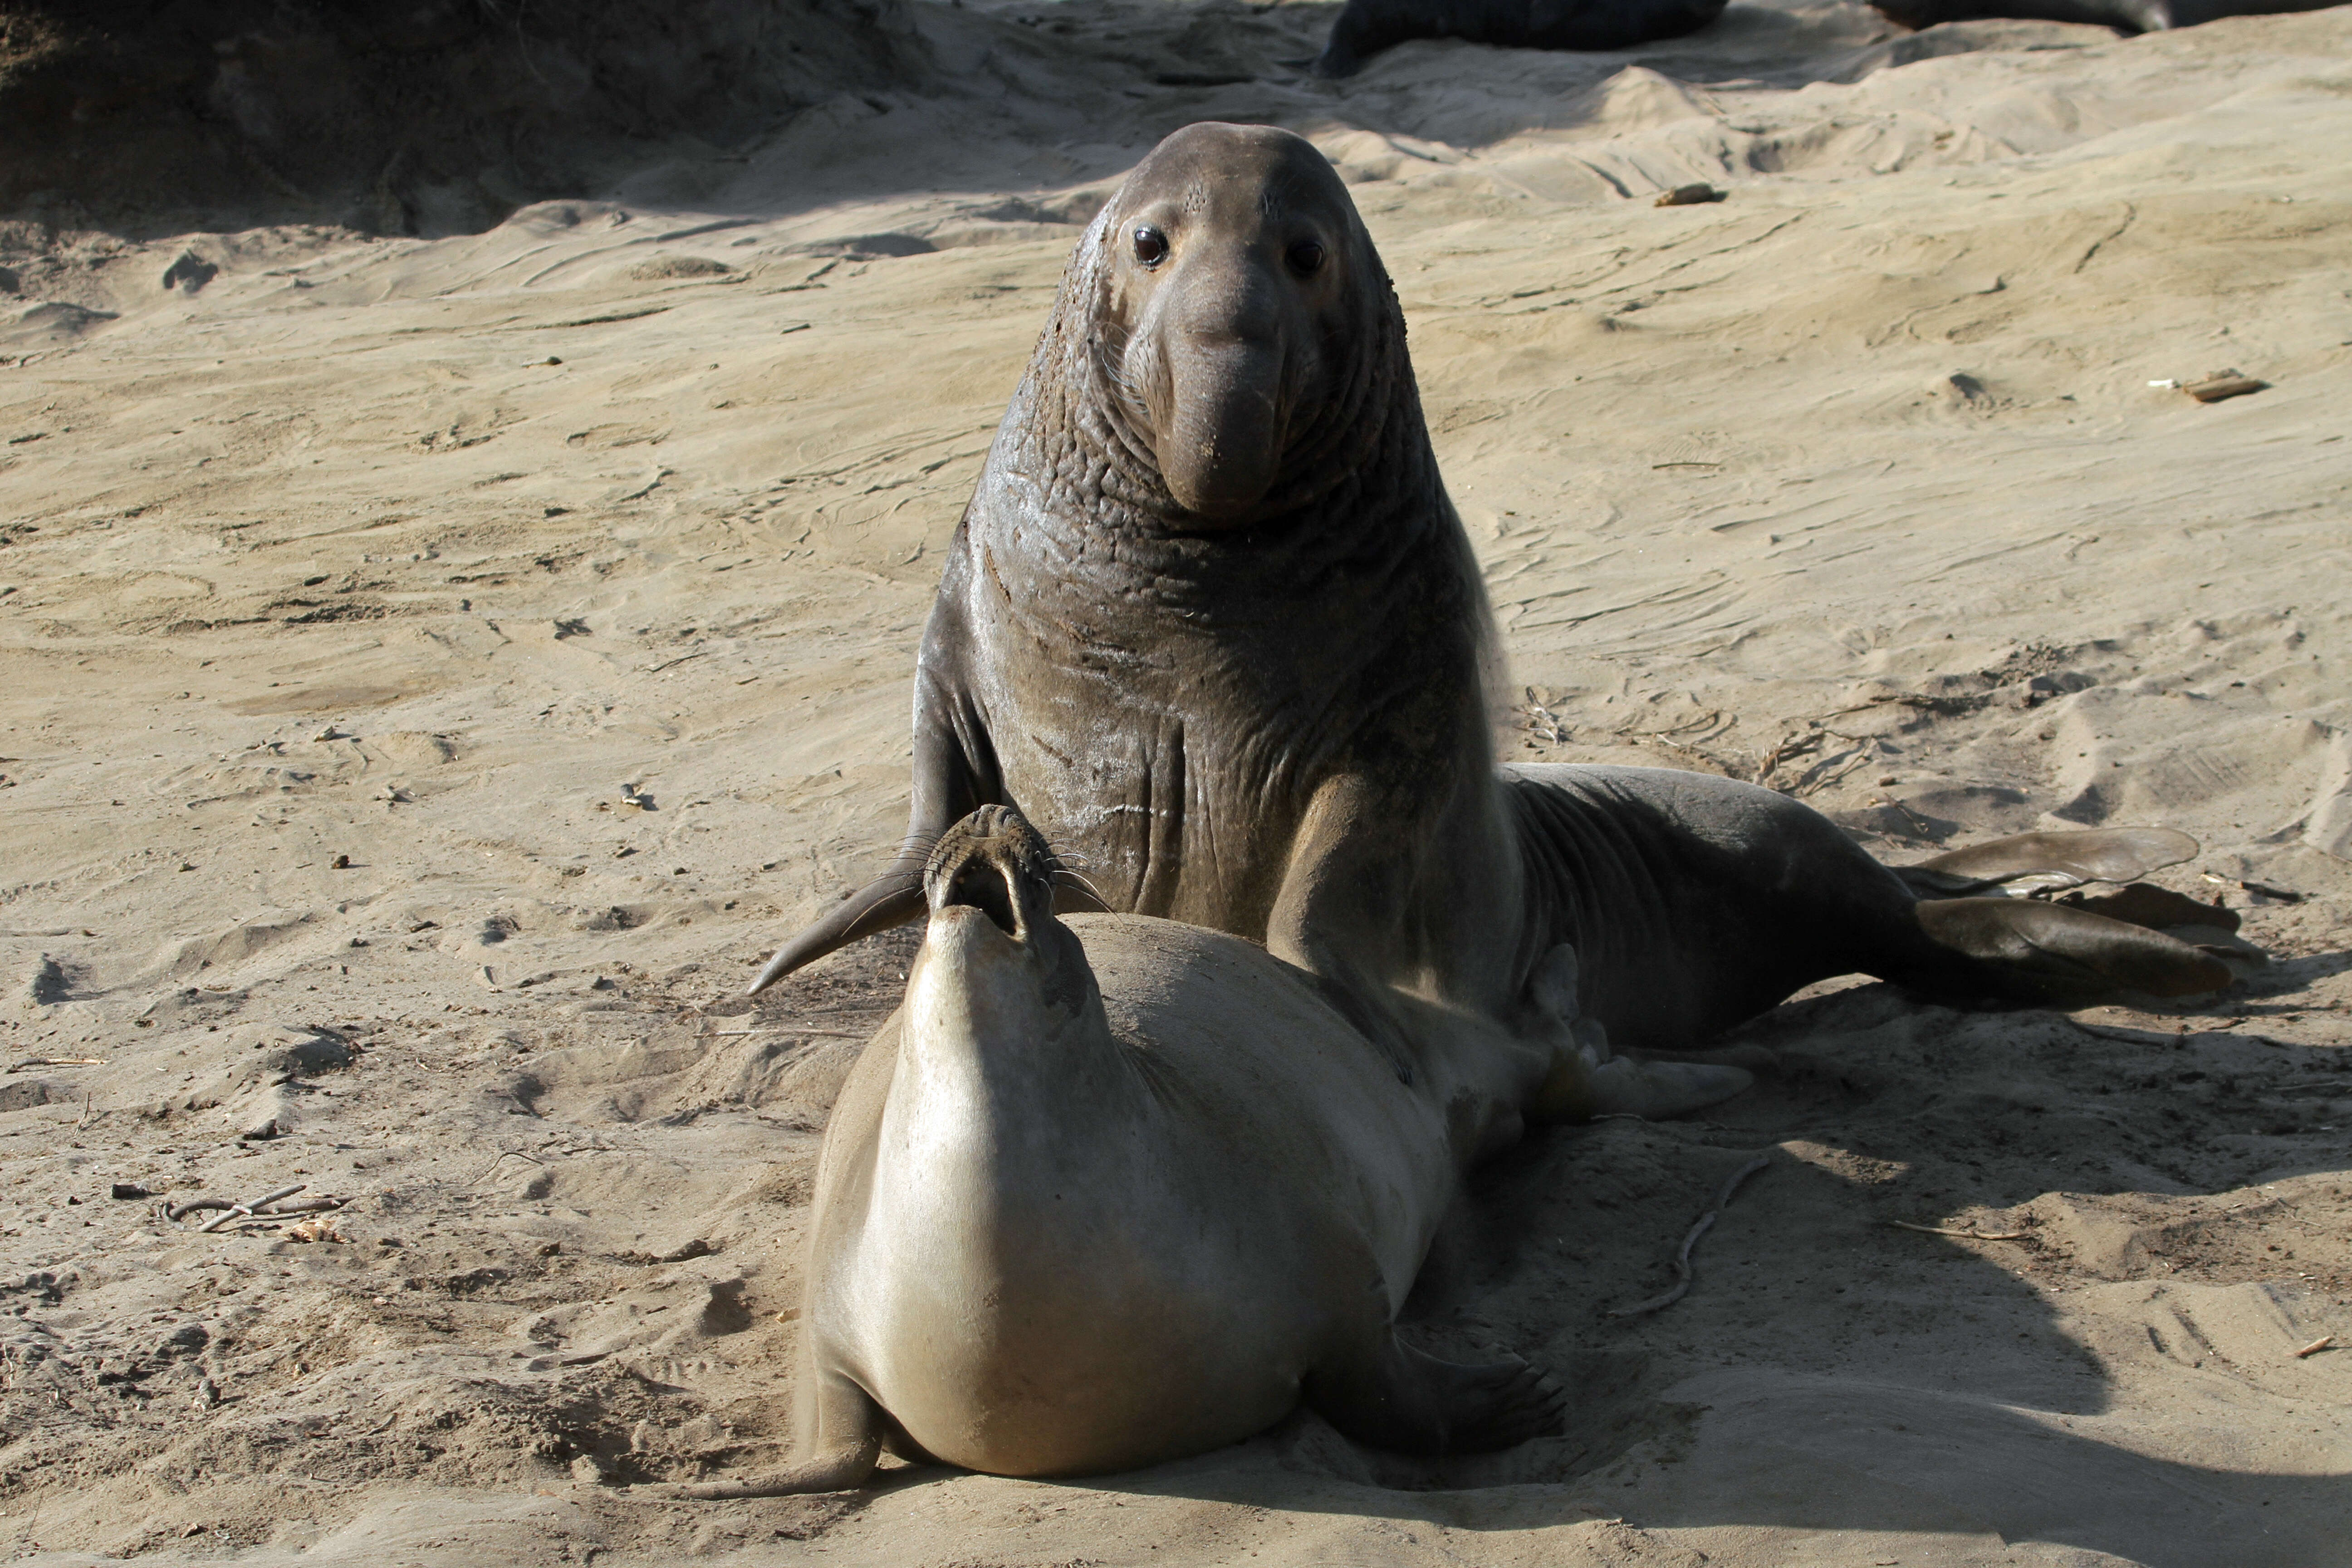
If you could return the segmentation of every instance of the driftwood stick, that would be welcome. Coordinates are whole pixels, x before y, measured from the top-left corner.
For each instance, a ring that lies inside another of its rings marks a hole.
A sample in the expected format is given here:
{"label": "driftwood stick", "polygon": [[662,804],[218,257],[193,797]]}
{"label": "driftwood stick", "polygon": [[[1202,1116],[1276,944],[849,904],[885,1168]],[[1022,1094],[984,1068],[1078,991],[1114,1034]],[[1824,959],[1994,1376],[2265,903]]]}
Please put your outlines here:
{"label": "driftwood stick", "polygon": [[1923,1225],[1895,1219],[1884,1221],[1890,1226],[1917,1233],[1949,1237],[1976,1240],[2017,1240],[2025,1238],[2029,1233],[2022,1231],[1990,1233],[1952,1227]]}
{"label": "driftwood stick", "polygon": [[[224,1211],[198,1227],[199,1232],[213,1232],[238,1218],[251,1217],[272,1204],[304,1190],[308,1184],[295,1184],[243,1204],[227,1204]],[[204,1206],[210,1207],[213,1201],[200,1201]]]}
{"label": "driftwood stick", "polygon": [[743,1029],[714,1031],[714,1037],[740,1037],[769,1033],[801,1036],[856,1039],[868,1039],[871,1035],[840,1030],[779,1025]]}
{"label": "driftwood stick", "polygon": [[1769,1154],[1759,1154],[1727,1179],[1706,1211],[1695,1222],[1683,1239],[1674,1262],[1678,1282],[1665,1293],[1633,1306],[1611,1311],[1610,1317],[1623,1318],[1643,1315],[1663,1310],[1682,1299],[1691,1289],[1695,1277],[1690,1259],[1693,1249],[1699,1238],[1710,1229],[1719,1214],[1744,1181],[1770,1163]]}

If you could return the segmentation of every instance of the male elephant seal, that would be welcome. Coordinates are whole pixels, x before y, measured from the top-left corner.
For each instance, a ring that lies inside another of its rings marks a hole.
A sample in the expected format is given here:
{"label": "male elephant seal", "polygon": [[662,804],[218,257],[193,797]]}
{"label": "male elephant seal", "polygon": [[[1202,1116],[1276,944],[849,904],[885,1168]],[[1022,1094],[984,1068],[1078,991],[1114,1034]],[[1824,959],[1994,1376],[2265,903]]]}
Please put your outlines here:
{"label": "male elephant seal", "polygon": [[2000,18],[2040,20],[2102,26],[2134,34],[2168,30],[2234,16],[2295,13],[2332,7],[2344,0],[1870,0],[1875,9],[1895,23],[1916,30],[1945,23]]}
{"label": "male elephant seal", "polygon": [[[983,803],[1017,804],[1113,910],[1171,917],[1251,939],[1325,980],[1334,999],[1409,1072],[1412,1058],[1392,1013],[1403,990],[1540,1037],[1558,1010],[1545,1001],[1572,973],[1585,1019],[1620,1045],[1687,1048],[1813,980],[1858,969],[1954,999],[2071,995],[2119,985],[2180,994],[2228,983],[2220,962],[2170,937],[2080,910],[1974,894],[2032,867],[1993,847],[1964,876],[1905,880],[1809,808],[1769,790],[1699,774],[1614,767],[1496,770],[1484,682],[1492,629],[1475,561],[1441,480],[1420,407],[1399,304],[1343,185],[1311,143],[1273,128],[1199,123],[1172,134],[1138,166],[1076,246],[1054,311],[952,542],[917,663],[910,837],[895,867],[779,950],[752,989],[855,939],[919,916],[923,853],[950,825]],[[1595,1076],[1567,1061],[1535,1110],[1666,1112],[1735,1092],[1746,1078],[1722,1067],[1617,1061]],[[2026,841],[2027,859],[2065,852],[2113,880],[2194,851],[2183,835],[2129,831]]]}
{"label": "male elephant seal", "polygon": [[1622,49],[1689,34],[1717,20],[1727,0],[1349,0],[1311,68],[1317,76],[1338,78],[1355,74],[1366,58],[1398,44],[1417,39],[1454,38],[1483,45],[1560,50],[1598,51]]}
{"label": "male elephant seal", "polygon": [[899,1010],[866,1048],[835,1104],[818,1163],[802,1322],[802,1464],[767,1479],[686,1489],[690,1496],[739,1497],[844,1489],[864,1482],[886,1443],[901,1455],[1011,1476],[1065,1476],[1131,1468],[1201,1452],[1263,1431],[1303,1400],[1353,1439],[1409,1453],[1467,1452],[1506,1447],[1557,1426],[1560,1396],[1525,1363],[1457,1365],[1401,1342],[1391,1327],[1453,1192],[1467,1121],[1525,1092],[1534,1063],[1510,1047],[1436,1052],[1414,1086],[1401,1085],[1381,1052],[1327,1003],[1317,983],[1248,942],[1180,922],[1112,914],[1055,919],[1053,857],[1016,811],[992,805],[947,831],[923,875],[929,919]]}

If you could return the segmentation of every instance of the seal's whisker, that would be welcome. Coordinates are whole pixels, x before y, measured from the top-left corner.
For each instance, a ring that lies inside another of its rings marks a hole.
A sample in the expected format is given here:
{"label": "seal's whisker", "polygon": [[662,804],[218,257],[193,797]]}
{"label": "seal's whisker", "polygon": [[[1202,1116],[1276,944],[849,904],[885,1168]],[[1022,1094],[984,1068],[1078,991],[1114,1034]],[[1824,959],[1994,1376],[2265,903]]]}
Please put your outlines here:
{"label": "seal's whisker", "polygon": [[1056,867],[1052,873],[1053,880],[1063,885],[1075,887],[1108,908],[1111,907],[1109,901],[1089,878],[1066,867]]}
{"label": "seal's whisker", "polygon": [[921,889],[925,885],[927,868],[918,868],[887,874],[869,884],[866,891],[886,900],[911,890]]}
{"label": "seal's whisker", "polygon": [[896,856],[896,862],[926,860],[936,848],[940,839],[945,837],[945,830],[914,832],[905,836],[898,841]]}

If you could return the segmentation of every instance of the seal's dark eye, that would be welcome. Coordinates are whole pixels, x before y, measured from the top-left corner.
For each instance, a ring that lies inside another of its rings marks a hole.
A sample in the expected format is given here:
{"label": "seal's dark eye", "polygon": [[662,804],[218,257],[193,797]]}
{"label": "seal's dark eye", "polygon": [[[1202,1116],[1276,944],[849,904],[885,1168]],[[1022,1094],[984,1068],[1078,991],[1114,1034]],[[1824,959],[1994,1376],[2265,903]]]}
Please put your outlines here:
{"label": "seal's dark eye", "polygon": [[1326,259],[1326,249],[1320,243],[1305,239],[1291,246],[1286,254],[1286,263],[1294,273],[1302,278],[1310,277],[1320,269]]}
{"label": "seal's dark eye", "polygon": [[1139,225],[1133,231],[1132,241],[1136,257],[1139,263],[1147,268],[1155,268],[1167,257],[1169,246],[1165,236],[1154,226]]}

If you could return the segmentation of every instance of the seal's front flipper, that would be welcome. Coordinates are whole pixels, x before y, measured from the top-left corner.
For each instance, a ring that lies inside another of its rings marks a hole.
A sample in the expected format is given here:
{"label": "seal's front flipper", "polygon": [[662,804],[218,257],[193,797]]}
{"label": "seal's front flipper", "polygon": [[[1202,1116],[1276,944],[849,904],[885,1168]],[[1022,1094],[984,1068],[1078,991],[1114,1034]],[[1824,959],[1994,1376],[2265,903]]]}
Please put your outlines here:
{"label": "seal's front flipper", "polygon": [[2001,898],[1958,898],[1922,901],[1914,907],[1918,927],[1931,949],[1918,967],[1905,965],[1883,977],[1927,992],[1965,1000],[1989,994],[2019,1001],[2071,1004],[2126,989],[2160,996],[2182,996],[2221,990],[2232,983],[2232,973],[2218,957],[2164,933],[2083,910],[2035,900]]}
{"label": "seal's front flipper", "polygon": [[1593,1068],[1590,1090],[1592,1107],[1587,1116],[1631,1115],[1654,1121],[1687,1114],[1732,1098],[1751,1087],[1755,1075],[1742,1068],[1719,1064],[1635,1059],[1620,1057]]}
{"label": "seal's front flipper", "polygon": [[922,918],[928,909],[921,879],[922,862],[919,858],[908,868],[904,861],[890,873],[844,900],[824,917],[786,942],[768,962],[747,993],[755,995],[788,973],[855,941]]}
{"label": "seal's front flipper", "polygon": [[2000,885],[2070,887],[2087,882],[2127,882],[2198,854],[2198,841],[2187,834],[2166,828],[2116,828],[2024,834],[1997,839],[1933,858],[1916,866],[1892,868],[1921,899],[1962,896]]}
{"label": "seal's front flipper", "polygon": [[791,1468],[739,1481],[682,1484],[667,1489],[677,1498],[698,1500],[729,1500],[848,1490],[863,1486],[876,1470],[880,1447],[878,1440],[865,1448],[831,1452]]}
{"label": "seal's front flipper", "polygon": [[845,1490],[865,1485],[877,1467],[887,1425],[881,1410],[863,1389],[836,1375],[825,1375],[815,1392],[815,1420],[812,1457],[785,1469],[737,1481],[684,1484],[667,1489],[672,1496],[700,1500],[726,1500]]}
{"label": "seal's front flipper", "polygon": [[1654,1121],[1687,1114],[1732,1098],[1753,1085],[1754,1074],[1745,1068],[1717,1062],[1644,1059],[1619,1057],[1595,1061],[1588,1050],[1557,1050],[1549,1074],[1529,1098],[1523,1113],[1533,1121],[1580,1121],[1612,1115],[1629,1115]]}
{"label": "seal's front flipper", "polygon": [[1310,1373],[1302,1390],[1307,1402],[1345,1436],[1364,1445],[1407,1454],[1429,1456],[1494,1451],[1560,1431],[1565,1394],[1536,1368],[1519,1360],[1472,1365],[1444,1362],[1402,1343],[1389,1331],[1360,1364]]}
{"label": "seal's front flipper", "polygon": [[1743,1068],[1715,1062],[1640,1059],[1612,1056],[1603,1026],[1578,1014],[1579,962],[1571,945],[1560,943],[1538,963],[1528,984],[1523,1008],[1523,1027],[1553,1041],[1551,1068],[1523,1108],[1528,1119],[1543,1121],[1584,1120],[1605,1115],[1633,1115],[1647,1120],[1662,1120],[1700,1110],[1741,1093],[1754,1082],[1753,1074]]}
{"label": "seal's front flipper", "polygon": [[993,797],[996,788],[993,768],[975,769],[967,739],[984,740],[955,692],[939,679],[933,640],[955,635],[954,617],[936,605],[919,667],[912,786],[908,831],[898,855],[884,876],[857,891],[776,951],[747,993],[755,995],[792,972],[853,942],[921,919],[928,910],[922,875],[930,849],[949,827]]}

